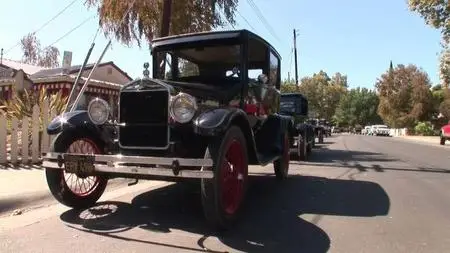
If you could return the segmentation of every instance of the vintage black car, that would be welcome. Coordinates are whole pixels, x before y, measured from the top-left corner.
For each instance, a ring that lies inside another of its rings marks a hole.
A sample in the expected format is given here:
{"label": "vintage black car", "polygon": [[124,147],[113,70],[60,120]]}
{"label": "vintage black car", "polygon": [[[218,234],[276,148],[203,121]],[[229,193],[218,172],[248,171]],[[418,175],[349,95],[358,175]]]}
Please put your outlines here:
{"label": "vintage black car", "polygon": [[323,127],[324,131],[324,136],[326,137],[330,137],[331,135],[332,130],[331,132],[331,130],[332,126],[330,122],[324,119],[320,119],[319,121],[318,119],[318,125]]}
{"label": "vintage black car", "polygon": [[325,130],[324,126],[319,123],[319,119],[315,118],[310,118],[305,122],[313,126],[315,135],[313,136],[318,139],[318,143],[322,144],[324,142]]}
{"label": "vintage black car", "polygon": [[[137,79],[123,86],[119,95],[117,120],[112,119],[108,103],[100,98],[93,99],[85,110],[75,110],[78,98],[69,105],[65,113],[55,118],[47,128],[47,132],[55,137],[50,150],[43,158],[47,181],[52,194],[60,202],[75,209],[92,206],[103,193],[109,179],[113,177],[173,181],[196,178],[201,180],[201,198],[206,219],[217,228],[227,228],[237,217],[247,189],[249,165],[273,165],[276,178],[284,179],[288,176],[289,162],[289,141],[290,117],[279,114],[281,57],[275,49],[261,37],[246,30],[186,34],[155,39],[152,43],[153,78],[148,77],[149,71],[145,69],[143,78]],[[76,180],[78,187],[68,186]]]}
{"label": "vintage black car", "polygon": [[281,96],[280,109],[280,113],[286,115],[290,116],[293,122],[290,130],[291,142],[291,153],[293,153],[301,160],[307,160],[315,144],[315,139],[314,126],[305,122],[307,118],[308,114],[308,101],[306,97],[299,93],[282,93]]}

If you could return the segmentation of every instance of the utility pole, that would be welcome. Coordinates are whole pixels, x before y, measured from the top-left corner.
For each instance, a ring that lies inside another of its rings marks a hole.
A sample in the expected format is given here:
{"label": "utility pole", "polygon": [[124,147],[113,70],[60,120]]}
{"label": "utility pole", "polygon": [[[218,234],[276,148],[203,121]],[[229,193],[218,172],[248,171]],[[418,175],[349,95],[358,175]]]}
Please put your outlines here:
{"label": "utility pole", "polygon": [[1,48],[0,57],[0,64],[2,64],[3,58],[3,48]]}
{"label": "utility pole", "polygon": [[172,4],[172,0],[164,0],[163,9],[163,13],[161,26],[160,37],[164,37],[169,35],[170,28],[171,14]]}
{"label": "utility pole", "polygon": [[297,30],[295,29],[293,29],[294,41],[294,49],[295,65],[295,81],[297,86],[299,85],[298,80],[298,73],[297,56],[297,38],[296,40],[297,34]]}
{"label": "utility pole", "polygon": [[[165,37],[169,35],[170,31],[171,14],[172,4],[172,0],[164,0],[163,5],[163,13],[161,22],[160,37]],[[164,61],[165,61],[166,55],[164,54],[162,55],[160,54],[156,62],[157,62],[158,66]],[[165,73],[165,64],[163,64],[163,65],[160,69],[159,77],[164,79]]]}

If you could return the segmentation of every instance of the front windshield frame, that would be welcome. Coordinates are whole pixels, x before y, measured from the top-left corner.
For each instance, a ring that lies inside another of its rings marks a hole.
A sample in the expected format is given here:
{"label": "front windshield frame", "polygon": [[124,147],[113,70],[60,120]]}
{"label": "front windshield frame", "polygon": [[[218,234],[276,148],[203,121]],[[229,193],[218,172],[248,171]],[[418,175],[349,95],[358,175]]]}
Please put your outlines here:
{"label": "front windshield frame", "polygon": [[[236,59],[232,59],[235,63],[223,68],[217,69],[221,72],[225,70],[226,75],[220,77],[226,77],[233,68],[234,66],[238,71],[239,75],[233,75],[233,77],[237,77],[237,81],[241,83],[243,81],[247,78],[245,68],[244,45],[238,40],[215,40],[213,41],[208,41],[172,44],[158,46],[152,49],[153,67],[153,78],[157,79],[175,81],[184,81],[179,77],[180,70],[179,57],[175,57],[173,56],[181,51],[196,48],[202,48],[209,49],[213,47],[230,48],[234,47],[237,52],[235,55]],[[199,79],[203,77],[200,73],[198,76],[194,75],[188,76],[195,80],[195,76]],[[193,64],[197,64],[194,71],[200,71],[197,62],[191,61]],[[210,62],[220,62],[219,58],[218,60],[213,60]],[[166,78],[168,73],[170,73],[170,78]],[[164,58],[164,62],[162,65],[161,62]],[[170,71],[166,71],[169,66]],[[173,66],[171,65],[177,65],[177,67]],[[165,74],[162,74],[163,70]]]}

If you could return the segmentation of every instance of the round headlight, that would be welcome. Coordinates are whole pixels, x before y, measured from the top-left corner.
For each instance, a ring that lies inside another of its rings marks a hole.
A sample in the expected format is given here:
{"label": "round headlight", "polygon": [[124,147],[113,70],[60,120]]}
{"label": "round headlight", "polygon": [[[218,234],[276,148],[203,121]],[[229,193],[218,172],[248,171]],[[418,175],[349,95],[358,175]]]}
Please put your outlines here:
{"label": "round headlight", "polygon": [[94,124],[99,125],[104,124],[108,119],[110,111],[110,107],[106,101],[100,98],[96,98],[91,101],[90,102],[88,106],[88,115],[90,119]]}
{"label": "round headlight", "polygon": [[190,121],[194,116],[197,109],[197,106],[195,98],[188,94],[183,93],[179,93],[181,94],[176,95],[172,100],[170,108],[170,113],[173,119],[178,122],[181,123],[186,123]]}

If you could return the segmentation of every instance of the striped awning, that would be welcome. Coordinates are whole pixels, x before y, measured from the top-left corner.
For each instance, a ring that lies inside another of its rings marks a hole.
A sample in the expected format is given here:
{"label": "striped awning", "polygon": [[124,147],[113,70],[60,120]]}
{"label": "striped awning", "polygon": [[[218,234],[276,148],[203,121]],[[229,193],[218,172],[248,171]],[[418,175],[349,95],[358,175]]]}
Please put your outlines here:
{"label": "striped awning", "polygon": [[2,85],[4,86],[0,86],[0,92],[7,91],[11,90],[11,85]]}
{"label": "striped awning", "polygon": [[[35,84],[33,88],[35,89],[33,90],[39,90],[43,88],[50,89],[58,89],[56,90],[63,89],[71,89],[72,85],[73,84],[65,83],[41,83],[39,84]],[[88,85],[86,92],[99,94],[114,95],[118,95],[119,91],[116,89],[111,89],[90,85],[89,87]],[[82,86],[80,86],[76,89],[80,90]]]}

